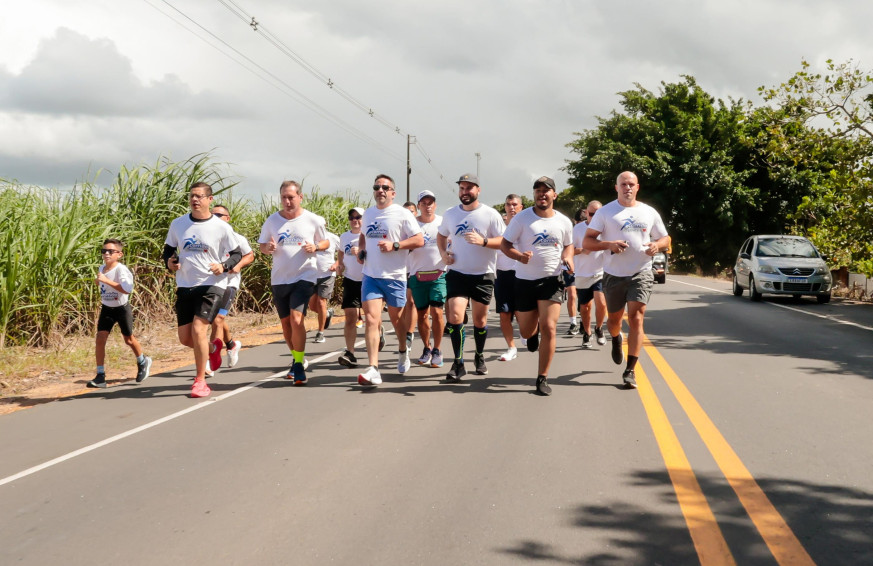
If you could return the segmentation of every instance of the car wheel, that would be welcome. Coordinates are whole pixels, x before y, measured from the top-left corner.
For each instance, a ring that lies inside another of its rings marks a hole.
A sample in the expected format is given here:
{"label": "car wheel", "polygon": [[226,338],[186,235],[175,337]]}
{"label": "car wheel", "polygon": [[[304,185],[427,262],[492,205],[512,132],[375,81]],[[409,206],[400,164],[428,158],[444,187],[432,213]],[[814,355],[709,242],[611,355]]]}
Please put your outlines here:
{"label": "car wheel", "polygon": [[734,274],[733,279],[733,286],[732,291],[734,296],[740,296],[742,295],[744,290],[743,289],[738,283],[737,279],[736,274]]}
{"label": "car wheel", "polygon": [[762,293],[760,293],[757,289],[753,278],[750,276],[749,285],[750,299],[756,302],[761,301],[762,297]]}
{"label": "car wheel", "polygon": [[816,298],[818,303],[821,304],[829,303],[831,299],[831,294],[829,293],[826,295],[817,295]]}

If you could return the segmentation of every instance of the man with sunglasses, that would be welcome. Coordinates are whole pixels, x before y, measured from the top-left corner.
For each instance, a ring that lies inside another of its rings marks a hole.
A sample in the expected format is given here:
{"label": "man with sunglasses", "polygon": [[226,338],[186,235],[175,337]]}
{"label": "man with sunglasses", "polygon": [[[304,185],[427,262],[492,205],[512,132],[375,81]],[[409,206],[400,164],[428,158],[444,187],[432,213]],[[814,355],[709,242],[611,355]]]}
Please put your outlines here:
{"label": "man with sunglasses", "polygon": [[642,345],[643,324],[647,303],[651,295],[654,283],[651,266],[653,256],[669,247],[670,239],[660,215],[654,208],[638,201],[636,197],[640,187],[637,176],[628,170],[617,176],[615,189],[618,198],[599,209],[590,223],[583,240],[584,249],[604,252],[604,268],[603,287],[608,311],[607,325],[612,341],[612,359],[618,366],[624,361],[623,340],[621,327],[626,307],[629,327],[627,365],[622,377],[626,388],[636,389],[635,368]]}
{"label": "man with sunglasses", "polygon": [[191,397],[205,397],[212,393],[205,380],[207,362],[213,371],[219,367],[221,362],[220,341],[214,345],[212,352],[208,341],[210,328],[218,312],[227,284],[226,273],[230,271],[241,261],[242,253],[231,226],[209,212],[213,197],[212,187],[204,182],[197,182],[191,186],[189,194],[190,213],[176,219],[171,223],[164,246],[163,259],[168,269],[175,274],[177,289],[176,307],[179,339],[182,344],[193,349],[196,369],[195,379],[191,392]]}
{"label": "man with sunglasses", "polygon": [[537,179],[533,186],[535,205],[518,213],[505,232],[501,242],[501,251],[509,257],[517,261],[515,289],[516,299],[516,313],[520,334],[528,340],[527,347],[530,352],[539,350],[538,373],[535,383],[536,391],[543,396],[551,395],[551,389],[546,380],[554,355],[556,343],[556,328],[564,298],[565,279],[562,270],[566,269],[572,274],[571,262],[573,255],[572,235],[573,227],[569,218],[554,209],[554,202],[557,197],[554,179],[544,176]]}
{"label": "man with sunglasses", "polygon": [[484,348],[487,335],[487,313],[493,295],[498,249],[506,226],[499,213],[493,208],[479,202],[480,189],[478,175],[464,174],[458,180],[460,204],[446,211],[439,229],[437,241],[441,256],[448,269],[446,276],[448,329],[454,352],[454,361],[445,379],[451,383],[460,381],[467,374],[464,363],[464,344],[465,340],[464,317],[468,303],[472,301],[475,352],[474,365],[476,375],[486,375],[488,371],[484,358]]}
{"label": "man with sunglasses", "polygon": [[406,262],[409,251],[422,246],[424,242],[420,227],[410,211],[393,202],[396,194],[393,179],[387,175],[381,174],[376,177],[373,188],[375,205],[367,209],[362,216],[362,231],[359,237],[359,248],[358,259],[363,264],[362,275],[362,301],[365,318],[365,336],[369,365],[358,377],[358,383],[368,388],[383,383],[378,367],[379,343],[383,300],[387,303],[389,318],[394,328],[398,341],[398,373],[407,373],[411,365],[406,337],[407,328],[404,319],[404,310],[407,300]]}
{"label": "man with sunglasses", "polygon": [[[239,263],[230,270],[227,275],[227,287],[221,301],[221,306],[212,325],[211,342],[215,345],[216,340],[225,345],[227,353],[227,367],[233,367],[237,364],[242,345],[240,341],[232,339],[231,333],[226,320],[227,315],[240,288],[241,280],[241,269],[252,263],[254,259],[254,254],[247,239],[234,230],[234,236],[243,255]],[[223,205],[218,204],[212,207],[212,214],[225,222],[230,223],[229,210]]]}
{"label": "man with sunglasses", "polygon": [[301,386],[307,383],[305,371],[305,351],[306,339],[305,316],[310,299],[315,291],[318,274],[316,254],[329,248],[325,218],[302,208],[303,190],[298,182],[286,180],[280,186],[280,197],[282,209],[269,216],[264,223],[258,239],[260,252],[272,256],[271,282],[274,304],[277,310],[286,344],[291,352],[293,360],[286,378],[293,381],[294,385]]}
{"label": "man with sunglasses", "polygon": [[603,252],[584,249],[583,244],[584,237],[591,221],[602,205],[599,201],[593,200],[584,208],[580,210],[583,221],[577,222],[573,232],[574,251],[575,285],[579,312],[582,324],[582,348],[587,349],[592,348],[591,337],[591,303],[594,302],[595,318],[594,334],[598,345],[604,345],[606,340],[602,327],[606,313],[606,300],[602,289],[603,267]]}

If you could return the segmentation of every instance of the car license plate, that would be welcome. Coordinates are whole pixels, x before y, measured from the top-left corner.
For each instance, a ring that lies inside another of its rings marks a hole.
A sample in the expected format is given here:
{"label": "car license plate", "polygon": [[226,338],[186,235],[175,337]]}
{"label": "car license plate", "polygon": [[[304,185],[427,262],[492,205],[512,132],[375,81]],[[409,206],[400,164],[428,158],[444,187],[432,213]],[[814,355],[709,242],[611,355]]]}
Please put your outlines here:
{"label": "car license plate", "polygon": [[806,283],[809,281],[805,278],[801,277],[789,277],[788,280],[789,283]]}

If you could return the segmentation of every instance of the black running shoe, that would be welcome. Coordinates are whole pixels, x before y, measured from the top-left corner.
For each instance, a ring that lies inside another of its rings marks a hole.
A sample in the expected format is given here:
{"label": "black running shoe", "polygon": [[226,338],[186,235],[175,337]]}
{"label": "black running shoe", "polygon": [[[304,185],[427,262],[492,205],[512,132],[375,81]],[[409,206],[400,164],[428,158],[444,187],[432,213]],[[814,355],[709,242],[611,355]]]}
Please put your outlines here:
{"label": "black running shoe", "polygon": [[552,391],[550,386],[548,385],[546,376],[539,375],[536,380],[536,389],[539,394],[545,396],[551,395]]}
{"label": "black running shoe", "polygon": [[566,334],[568,336],[574,336],[578,334],[580,329],[579,324],[577,323],[571,323]]}
{"label": "black running shoe", "polygon": [[602,328],[598,326],[598,327],[595,328],[594,333],[595,331],[596,340],[598,345],[605,345],[606,341]]}
{"label": "black running shoe", "polygon": [[338,358],[338,362],[342,365],[349,368],[354,368],[358,366],[357,360],[355,355],[347,349],[346,349],[342,355]]}
{"label": "black running shoe", "polygon": [[145,355],[142,363],[137,362],[138,369],[136,377],[136,382],[140,383],[149,377],[149,374],[152,363],[152,359]]}
{"label": "black running shoe", "polygon": [[474,360],[475,374],[480,375],[488,375],[488,370],[485,364],[484,354],[475,353]]}
{"label": "black running shoe", "polygon": [[623,373],[622,378],[626,388],[631,389],[637,389],[637,384],[635,380],[635,370],[629,369]]}
{"label": "black running shoe", "polygon": [[382,351],[385,345],[384,330],[384,329],[380,327],[380,334],[378,347],[378,351]]}
{"label": "black running shoe", "polygon": [[615,364],[619,365],[624,362],[624,354],[622,348],[622,344],[623,340],[621,332],[619,335],[612,338],[612,358]]}
{"label": "black running shoe", "polygon": [[328,307],[327,312],[326,319],[325,323],[324,330],[328,329],[331,323],[333,315],[333,309]]}
{"label": "black running shoe", "polygon": [[90,381],[86,384],[88,388],[107,388],[105,373],[101,373],[97,373],[94,379]]}
{"label": "black running shoe", "polygon": [[540,335],[539,337],[539,333],[534,334],[534,335],[527,339],[527,348],[529,352],[535,352],[538,350]]}
{"label": "black running shoe", "polygon": [[452,365],[451,369],[446,375],[447,381],[453,383],[461,381],[462,377],[466,375],[466,370],[463,361],[455,360]]}
{"label": "black running shoe", "polygon": [[591,349],[592,347],[591,339],[591,335],[587,333],[583,333],[582,341],[582,348],[585,349]]}

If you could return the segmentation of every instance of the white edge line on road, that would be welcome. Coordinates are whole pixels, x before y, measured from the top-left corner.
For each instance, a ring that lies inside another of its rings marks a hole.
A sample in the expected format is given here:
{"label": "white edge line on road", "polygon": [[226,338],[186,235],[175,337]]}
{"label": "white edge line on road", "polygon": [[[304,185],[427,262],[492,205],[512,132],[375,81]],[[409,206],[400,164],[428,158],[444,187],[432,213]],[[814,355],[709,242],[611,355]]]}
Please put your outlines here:
{"label": "white edge line on road", "polygon": [[[195,405],[103,440],[53,459],[10,476],[0,479],[0,486],[7,484],[92,451],[180,417],[192,412],[212,406],[216,403],[257,387],[265,383],[286,375],[287,371],[282,371],[213,398],[208,399]],[[321,355],[309,363],[318,363],[342,352],[344,350],[338,350]],[[359,346],[365,342],[361,340],[354,345]]]}
{"label": "white edge line on road", "polygon": [[[816,317],[840,324],[846,325],[869,331],[873,331],[873,327],[867,326],[853,322],[840,320],[829,316],[811,312],[785,305],[768,302],[762,302],[762,304],[785,309],[806,315]],[[704,286],[677,280],[671,278],[672,282],[726,294],[733,294],[732,291],[711,288]]]}

